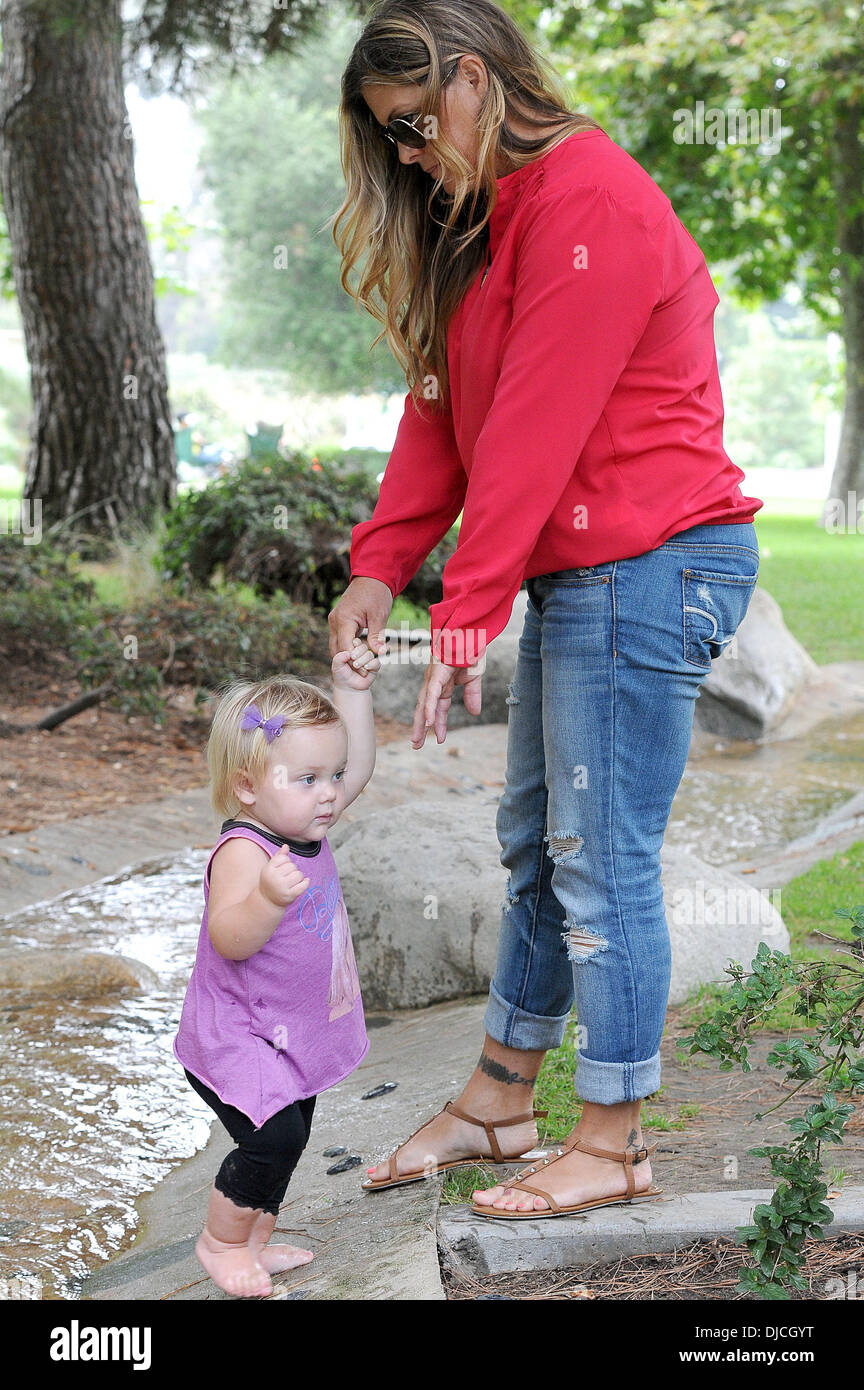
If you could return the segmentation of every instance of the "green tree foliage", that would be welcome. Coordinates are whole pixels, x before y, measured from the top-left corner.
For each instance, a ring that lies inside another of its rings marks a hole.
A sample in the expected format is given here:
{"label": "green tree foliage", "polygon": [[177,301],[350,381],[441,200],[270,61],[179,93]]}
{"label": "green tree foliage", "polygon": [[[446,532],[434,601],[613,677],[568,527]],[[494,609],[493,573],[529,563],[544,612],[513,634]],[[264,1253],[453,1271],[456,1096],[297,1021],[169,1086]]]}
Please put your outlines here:
{"label": "green tree foliage", "polygon": [[[861,7],[838,0],[776,0],[767,9],[749,0],[592,0],[591,4],[553,0],[544,21],[545,38],[572,84],[577,106],[592,113],[665,190],[679,217],[711,260],[721,260],[730,267],[734,292],[750,307],[779,299],[790,282],[799,284],[803,302],[830,328],[842,333],[846,350],[846,416],[832,494],[864,482],[864,431],[859,414],[864,392],[864,36]],[[724,141],[679,143],[683,111],[698,116],[697,103],[729,112]],[[738,112],[768,112],[766,143],[738,127]],[[781,139],[772,143],[774,111],[781,117]]]}
{"label": "green tree foliage", "polygon": [[275,58],[238,76],[215,81],[198,115],[205,134],[200,161],[215,202],[223,234],[225,273],[221,340],[215,357],[228,363],[285,368],[300,389],[351,392],[405,390],[405,381],[385,341],[369,352],[381,326],[366,312],[358,309],[340,284],[340,257],[327,222],[344,199],[337,116],[340,79],[357,28],[340,19],[289,59]]}

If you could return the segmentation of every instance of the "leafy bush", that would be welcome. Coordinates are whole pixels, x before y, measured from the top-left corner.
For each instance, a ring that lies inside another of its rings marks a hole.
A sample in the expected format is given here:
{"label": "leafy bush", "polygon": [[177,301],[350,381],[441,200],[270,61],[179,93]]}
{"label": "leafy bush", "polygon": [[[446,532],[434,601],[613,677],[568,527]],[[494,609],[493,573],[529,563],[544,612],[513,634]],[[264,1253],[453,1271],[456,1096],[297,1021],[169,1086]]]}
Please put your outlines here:
{"label": "leafy bush", "polygon": [[7,663],[23,663],[42,668],[61,652],[68,655],[77,650],[95,652],[101,644],[101,616],[94,586],[78,572],[75,555],[44,540],[26,545],[22,538],[13,534],[0,536],[0,643]]}
{"label": "leafy bush", "polygon": [[[285,458],[277,455],[246,461],[235,470],[200,491],[181,496],[166,517],[166,533],[160,561],[165,574],[180,581],[207,585],[221,572],[225,579],[248,583],[263,597],[281,592],[327,615],[349,582],[351,529],[372,514],[377,498],[377,487],[366,471],[351,471],[329,461],[314,463],[299,452]],[[410,601],[425,606],[440,600],[442,569],[456,545],[452,534],[444,538],[403,592]]]}
{"label": "leafy bush", "polygon": [[233,590],[191,593],[187,587],[167,586],[158,598],[111,618],[109,628],[115,645],[109,660],[91,657],[80,674],[89,686],[112,680],[118,690],[113,702],[129,713],[144,707],[157,714],[161,706],[161,693],[166,684],[191,684],[196,687],[195,704],[202,704],[209,692],[227,680],[242,677],[258,679],[290,669],[293,674],[315,681],[329,659],[328,629],[323,619],[281,594],[250,606],[239,601]]}
{"label": "leafy bush", "polygon": [[18,538],[0,537],[0,645],[8,663],[57,673],[58,661],[86,692],[107,685],[106,702],[128,714],[147,712],[160,719],[167,685],[190,684],[196,687],[196,703],[202,704],[208,692],[226,680],[241,676],[258,678],[287,669],[313,681],[330,662],[327,624],[321,616],[279,593],[267,601],[243,602],[234,589],[194,591],[188,584],[165,583],[161,591],[121,609],[99,601],[93,584],[78,572],[79,557],[44,541],[27,547]]}

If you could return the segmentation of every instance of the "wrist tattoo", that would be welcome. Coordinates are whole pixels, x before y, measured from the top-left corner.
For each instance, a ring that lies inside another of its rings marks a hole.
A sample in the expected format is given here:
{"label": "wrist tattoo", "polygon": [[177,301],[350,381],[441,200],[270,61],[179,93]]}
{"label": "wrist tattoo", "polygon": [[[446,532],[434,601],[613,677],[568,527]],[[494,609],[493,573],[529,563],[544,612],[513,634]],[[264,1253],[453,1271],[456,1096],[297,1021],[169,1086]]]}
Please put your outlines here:
{"label": "wrist tattoo", "polygon": [[492,1079],[500,1083],[508,1085],[518,1084],[533,1085],[537,1074],[530,1077],[524,1076],[517,1072],[509,1070],[500,1063],[489,1057],[484,1050],[481,1054],[478,1064],[480,1070]]}

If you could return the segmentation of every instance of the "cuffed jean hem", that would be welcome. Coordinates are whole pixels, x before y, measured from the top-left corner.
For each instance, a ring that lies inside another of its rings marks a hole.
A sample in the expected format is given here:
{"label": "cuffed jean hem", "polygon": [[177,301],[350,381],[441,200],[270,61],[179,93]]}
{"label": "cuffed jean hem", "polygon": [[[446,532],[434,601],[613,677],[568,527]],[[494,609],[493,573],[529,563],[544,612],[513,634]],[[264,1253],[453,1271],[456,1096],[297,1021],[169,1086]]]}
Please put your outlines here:
{"label": "cuffed jean hem", "polygon": [[574,1080],[574,1090],[583,1101],[608,1105],[641,1100],[658,1090],[661,1083],[661,1065],[659,1052],[650,1058],[634,1062],[606,1062],[586,1058],[577,1050],[577,1065]]}
{"label": "cuffed jean hem", "polygon": [[525,1050],[554,1050],[561,1046],[567,1022],[570,1016],[569,1012],[561,1016],[540,1016],[532,1014],[506,1001],[490,983],[489,998],[484,1020],[485,1031],[493,1038],[504,1046]]}

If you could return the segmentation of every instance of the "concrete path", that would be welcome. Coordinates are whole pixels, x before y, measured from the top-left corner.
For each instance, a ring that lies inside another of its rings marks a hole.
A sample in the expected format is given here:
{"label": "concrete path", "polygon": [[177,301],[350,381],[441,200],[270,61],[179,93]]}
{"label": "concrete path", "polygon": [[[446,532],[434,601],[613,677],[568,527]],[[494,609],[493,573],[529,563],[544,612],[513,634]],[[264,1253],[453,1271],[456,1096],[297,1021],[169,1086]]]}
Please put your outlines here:
{"label": "concrete path", "polygon": [[[282,1241],[316,1251],[316,1261],[300,1269],[273,1276],[273,1298],[376,1300],[443,1300],[435,1238],[440,1178],[371,1194],[359,1189],[365,1170],[457,1094],[478,1056],[484,1000],[446,1004],[393,1016],[369,1014],[370,1051],[362,1064],[346,1081],[322,1095],[316,1106],[310,1143],[293,1175],[277,1225]],[[143,1228],[131,1249],[116,1256],[82,1284],[83,1300],[217,1300],[229,1298],[204,1273],[193,1253],[202,1226],[213,1177],[232,1142],[215,1121],[208,1144],[138,1203]],[[341,1144],[362,1157],[363,1164],[339,1176],[326,1177],[326,1169],[340,1160],[323,1156],[322,1150]],[[363,1093],[386,1081],[397,1081],[398,1088],[379,1099],[361,1100]]]}

